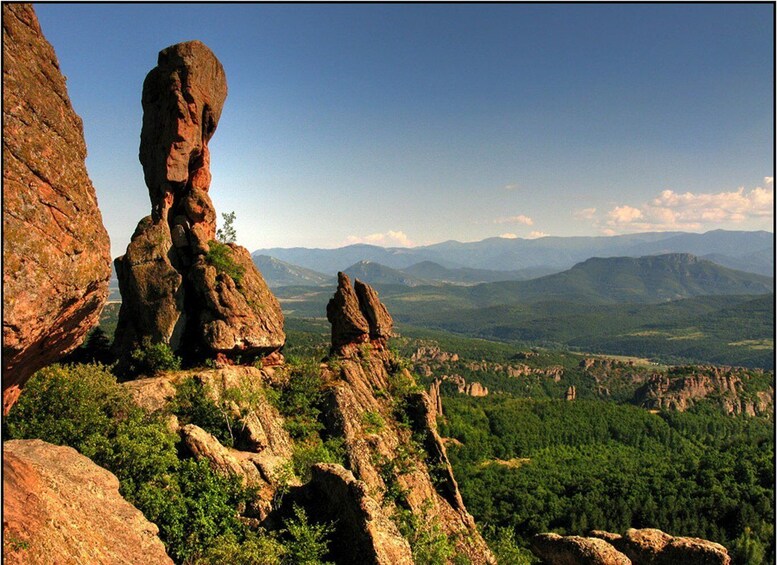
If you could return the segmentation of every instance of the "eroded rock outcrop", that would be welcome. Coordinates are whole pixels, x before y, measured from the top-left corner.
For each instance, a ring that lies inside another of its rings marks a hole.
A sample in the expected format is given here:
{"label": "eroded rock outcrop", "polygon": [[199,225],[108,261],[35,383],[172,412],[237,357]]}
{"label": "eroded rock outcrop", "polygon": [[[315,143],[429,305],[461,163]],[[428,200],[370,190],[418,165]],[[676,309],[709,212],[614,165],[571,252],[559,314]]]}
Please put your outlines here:
{"label": "eroded rock outcrop", "polygon": [[[328,318],[332,324],[332,355],[325,368],[328,392],[323,416],[328,435],[343,438],[346,454],[346,466],[358,481],[362,481],[379,504],[384,515],[390,517],[405,509],[409,510],[423,527],[438,527],[454,545],[457,553],[465,555],[474,563],[494,563],[494,559],[464,505],[451,469],[445,448],[436,428],[437,407],[427,393],[418,389],[411,374],[399,366],[381,341],[369,343],[364,340],[364,332],[341,332],[342,327],[354,328],[355,324],[343,322],[356,318],[354,304],[348,297],[350,288],[349,279],[342,274],[335,297],[327,307]],[[401,406],[409,426],[398,423],[395,409]],[[350,335],[355,341],[347,341]]]}
{"label": "eroded rock outcrop", "polygon": [[719,544],[703,539],[683,537],[674,537],[658,529],[630,529],[623,535],[595,530],[589,533],[589,537],[573,536],[561,536],[557,534],[539,534],[532,539],[532,549],[536,555],[546,562],[554,565],[630,563],[637,565],[728,565],[731,561],[726,548]]}
{"label": "eroded rock outcrop", "polygon": [[225,72],[215,55],[199,40],[169,46],[159,53],[158,65],[148,74],[144,83],[142,101],[144,113],[139,154],[151,200],[151,215],[140,221],[125,254],[115,261],[123,301],[115,339],[116,352],[125,360],[131,350],[147,338],[153,343],[164,342],[185,359],[213,358],[218,355],[245,360],[276,353],[284,344],[283,318],[279,304],[253,263],[247,250],[232,243],[216,242],[216,212],[208,194],[211,180],[208,143],[215,131],[227,93]]}
{"label": "eroded rock outcrop", "polygon": [[621,551],[630,557],[633,563],[640,565],[669,565],[679,563],[690,565],[726,565],[730,563],[730,558],[725,547],[714,542],[697,538],[679,537],[674,537],[658,529],[646,528],[644,529],[630,529],[622,536],[614,538],[610,542]]}
{"label": "eroded rock outcrop", "polygon": [[81,120],[73,110],[54,50],[44,37],[31,5],[7,3],[2,6],[3,32],[3,316],[2,381],[4,414],[13,405],[27,379],[38,369],[57,360],[80,345],[86,334],[97,322],[108,293],[110,270],[109,240],[98,207],[94,188],[85,169],[86,148]]}
{"label": "eroded rock outcrop", "polygon": [[60,563],[81,563],[172,564],[160,539],[157,526],[147,520],[143,514],[120,496],[118,479],[110,472],[96,465],[72,448],[52,445],[40,440],[14,440],[3,443],[3,562],[10,564],[26,565]]}
{"label": "eroded rock outcrop", "polygon": [[350,282],[349,276],[342,272],[338,272],[338,286],[333,298],[328,302],[326,310],[327,318],[331,325],[331,339],[333,351],[346,345],[365,343],[369,338],[370,326],[362,311],[361,305],[358,297]]}

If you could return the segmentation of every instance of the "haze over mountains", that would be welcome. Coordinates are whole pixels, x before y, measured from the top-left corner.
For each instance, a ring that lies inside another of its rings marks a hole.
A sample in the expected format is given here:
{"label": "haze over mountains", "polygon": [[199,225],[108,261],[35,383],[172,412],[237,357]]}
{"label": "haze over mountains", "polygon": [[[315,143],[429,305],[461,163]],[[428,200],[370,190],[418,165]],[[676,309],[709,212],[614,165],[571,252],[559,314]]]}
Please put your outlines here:
{"label": "haze over mountains", "polygon": [[[672,253],[687,253],[712,260],[721,265],[771,277],[774,270],[774,234],[764,231],[751,232],[716,230],[700,234],[679,232],[660,232],[601,237],[545,237],[537,239],[519,239],[491,238],[469,243],[449,241],[432,245],[408,248],[396,247],[385,248],[373,245],[359,244],[334,249],[284,248],[259,249],[252,256],[266,255],[287,263],[331,276],[362,261],[368,261],[395,269],[405,270],[405,274],[419,279],[455,282],[471,284],[499,280],[519,280],[565,270],[592,257],[639,257]],[[447,269],[475,269],[483,271],[500,271],[500,273],[446,272],[440,272],[441,267]],[[431,262],[437,265],[418,265],[425,262]]]}

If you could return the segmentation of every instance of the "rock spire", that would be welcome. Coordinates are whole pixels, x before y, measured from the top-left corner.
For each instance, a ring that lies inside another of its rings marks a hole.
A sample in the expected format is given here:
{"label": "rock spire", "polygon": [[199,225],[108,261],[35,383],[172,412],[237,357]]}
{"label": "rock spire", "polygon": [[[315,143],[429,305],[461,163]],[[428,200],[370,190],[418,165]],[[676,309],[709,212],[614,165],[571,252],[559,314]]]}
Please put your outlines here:
{"label": "rock spire", "polygon": [[342,352],[350,345],[370,342],[374,345],[382,348],[392,334],[393,320],[385,306],[380,302],[377,292],[370,286],[360,281],[356,280],[353,288],[348,276],[342,272],[338,272],[338,287],[333,297],[329,302],[326,309],[327,317],[332,326],[331,342],[333,352]]}
{"label": "rock spire", "polygon": [[115,261],[123,301],[114,346],[125,363],[131,350],[145,340],[166,343],[185,360],[220,356],[246,358],[271,354],[283,346],[285,339],[281,309],[244,247],[216,241],[216,212],[208,193],[211,180],[208,143],[215,132],[227,93],[226,77],[222,65],[208,47],[197,40],[169,46],[159,53],[158,64],[146,77],[142,93],[143,122],[139,155],[151,201],[151,214],[140,221],[125,254]]}

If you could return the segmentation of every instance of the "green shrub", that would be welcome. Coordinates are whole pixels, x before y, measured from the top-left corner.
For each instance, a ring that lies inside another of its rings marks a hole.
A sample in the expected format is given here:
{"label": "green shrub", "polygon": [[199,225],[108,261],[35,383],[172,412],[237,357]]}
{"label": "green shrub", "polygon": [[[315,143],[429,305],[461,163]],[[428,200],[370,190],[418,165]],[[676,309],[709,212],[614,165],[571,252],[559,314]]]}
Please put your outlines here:
{"label": "green shrub", "polygon": [[172,371],[179,370],[181,365],[181,360],[174,353],[168,344],[162,342],[152,343],[150,337],[145,337],[142,342],[141,346],[134,349],[131,353],[131,363],[130,372],[133,374],[140,374],[153,375],[165,371]]}
{"label": "green shrub", "polygon": [[233,447],[235,438],[233,432],[236,422],[230,412],[225,405],[218,403],[212,399],[212,395],[206,384],[199,379],[191,376],[176,385],[176,394],[171,404],[172,411],[178,417],[181,424],[194,424],[216,437],[222,445]]}
{"label": "green shrub", "polygon": [[20,399],[3,421],[9,438],[39,438],[55,444],[72,446],[89,458],[97,460],[108,456],[111,448],[110,442],[117,434],[120,427],[130,421],[135,423],[142,418],[142,412],[134,405],[128,392],[118,385],[115,377],[101,364],[89,365],[52,365],[37,372],[27,383]]}
{"label": "green shrub", "polygon": [[438,519],[428,516],[428,505],[423,511],[421,518],[407,509],[397,508],[394,519],[398,526],[401,534],[408,540],[410,544],[414,562],[429,565],[447,565],[454,555],[455,549],[441,527]]}
{"label": "green shrub", "polygon": [[305,510],[295,504],[293,508],[295,517],[286,521],[283,532],[288,540],[285,545],[287,552],[283,560],[284,565],[332,565],[322,560],[327,553],[329,540],[326,539],[334,530],[330,524],[310,524]]}
{"label": "green shrub", "polygon": [[361,419],[364,432],[370,434],[380,433],[385,427],[385,421],[379,413],[374,411],[365,411],[362,415]]}
{"label": "green shrub", "polygon": [[311,477],[310,470],[311,466],[318,463],[335,463],[344,465],[345,451],[342,438],[331,438],[325,441],[321,441],[317,435],[305,442],[297,442],[294,447],[292,457],[292,464],[295,475],[304,481],[308,481]]}
{"label": "green shrub", "polygon": [[227,245],[214,240],[209,242],[209,250],[205,257],[207,263],[215,267],[219,274],[225,274],[234,280],[235,284],[240,284],[245,273],[245,268],[234,261],[231,248]]}
{"label": "green shrub", "polygon": [[285,419],[284,426],[294,440],[304,440],[319,433],[324,426],[317,420],[320,413],[320,405],[323,399],[323,383],[321,378],[318,363],[312,360],[290,364],[290,374],[286,383],[281,387],[278,397],[270,400],[274,400],[276,406]]}
{"label": "green shrub", "polygon": [[497,559],[498,565],[528,565],[539,562],[529,550],[521,547],[517,544],[514,531],[510,528],[506,527],[487,527],[484,531],[484,536],[490,548]]}
{"label": "green shrub", "polygon": [[194,560],[193,565],[282,565],[286,549],[284,545],[273,536],[262,532],[256,533],[248,531],[242,541],[239,537],[232,533],[219,536],[213,540],[212,544],[203,555]]}

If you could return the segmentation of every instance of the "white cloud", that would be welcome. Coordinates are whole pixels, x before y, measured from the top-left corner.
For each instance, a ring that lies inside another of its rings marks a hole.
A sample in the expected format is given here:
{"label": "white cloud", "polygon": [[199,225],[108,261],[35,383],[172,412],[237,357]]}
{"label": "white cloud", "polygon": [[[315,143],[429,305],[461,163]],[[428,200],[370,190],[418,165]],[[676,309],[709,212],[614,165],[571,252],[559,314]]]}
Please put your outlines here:
{"label": "white cloud", "polygon": [[540,231],[538,231],[534,230],[536,231],[531,231],[526,238],[533,239],[550,236],[548,235],[550,234]]}
{"label": "white cloud", "polygon": [[384,233],[375,233],[360,237],[360,236],[349,235],[346,239],[347,244],[365,243],[374,245],[387,246],[412,247],[413,243],[403,231],[394,231],[390,230]]}
{"label": "white cloud", "polygon": [[596,225],[606,234],[628,231],[664,231],[712,229],[724,225],[767,220],[773,218],[774,202],[773,177],[764,177],[764,187],[756,187],[749,191],[742,187],[730,192],[708,193],[679,193],[668,189],[663,191],[656,197],[638,207],[626,205],[616,206],[607,212],[604,219]]}
{"label": "white cloud", "polygon": [[516,234],[512,233],[504,233],[500,235],[497,237],[508,239],[517,239],[518,237]]}
{"label": "white cloud", "polygon": [[607,213],[608,223],[612,225],[628,224],[634,222],[634,221],[643,217],[642,213],[639,209],[626,205],[622,206],[618,206],[614,208]]}
{"label": "white cloud", "polygon": [[594,218],[597,210],[594,206],[591,208],[586,208],[575,211],[573,215],[578,218],[585,219],[589,220]]}
{"label": "white cloud", "polygon": [[504,186],[504,190],[513,191],[511,190],[516,190],[520,188],[520,185],[516,183],[512,183]]}
{"label": "white cloud", "polygon": [[518,223],[530,226],[533,225],[534,222],[532,218],[522,214],[514,216],[507,217],[503,217],[495,219],[493,223],[498,224]]}

